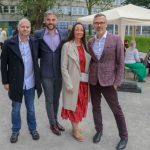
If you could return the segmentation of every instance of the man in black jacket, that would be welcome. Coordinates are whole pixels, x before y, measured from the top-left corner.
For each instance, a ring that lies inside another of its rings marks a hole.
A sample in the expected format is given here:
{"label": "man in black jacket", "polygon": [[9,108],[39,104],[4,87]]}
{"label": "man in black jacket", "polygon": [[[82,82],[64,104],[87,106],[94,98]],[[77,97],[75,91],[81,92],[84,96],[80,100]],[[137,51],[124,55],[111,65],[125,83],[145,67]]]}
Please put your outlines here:
{"label": "man in black jacket", "polygon": [[34,106],[35,90],[36,88],[37,90],[38,97],[41,95],[42,91],[40,79],[37,52],[35,40],[31,37],[30,38],[31,25],[28,19],[24,18],[19,21],[18,26],[18,34],[12,38],[8,40],[5,41],[2,52],[1,57],[1,66],[2,82],[4,86],[5,90],[9,91],[8,92],[9,97],[12,101],[12,110],[11,114],[12,124],[12,134],[10,140],[11,143],[16,143],[18,139],[19,132],[21,128],[21,121],[20,110],[23,97],[24,96],[25,103],[27,111],[27,122],[29,130],[31,135],[34,140],[38,140],[39,139],[39,135],[36,129],[36,122]]}
{"label": "man in black jacket", "polygon": [[51,131],[55,134],[57,135],[61,135],[61,131],[62,131],[66,130],[60,125],[58,121],[57,116],[58,111],[60,94],[62,87],[61,66],[60,68],[62,42],[67,37],[67,33],[61,31],[56,28],[57,24],[57,16],[51,11],[47,11],[44,16],[44,22],[46,26],[46,28],[44,28],[35,32],[34,37],[38,40],[39,46],[40,67],[40,71],[41,75],[43,88],[45,96],[45,101],[46,109],[49,121]]}

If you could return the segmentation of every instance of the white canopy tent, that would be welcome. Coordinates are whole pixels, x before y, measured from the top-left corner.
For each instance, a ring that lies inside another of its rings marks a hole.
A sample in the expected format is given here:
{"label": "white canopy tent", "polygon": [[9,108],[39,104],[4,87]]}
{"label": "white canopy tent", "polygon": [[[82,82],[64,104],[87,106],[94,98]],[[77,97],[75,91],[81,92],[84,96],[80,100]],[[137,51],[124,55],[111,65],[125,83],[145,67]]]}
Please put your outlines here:
{"label": "white canopy tent", "polygon": [[[124,40],[125,33],[125,29],[126,25],[137,26],[139,25],[150,26],[150,9],[148,9],[141,7],[130,4],[128,5],[127,5],[116,8],[102,12],[101,13],[107,16],[108,24],[114,24],[118,25],[118,33],[121,37],[122,40]],[[84,17],[79,18],[76,20],[85,24],[92,24],[95,13],[94,15],[91,15]]]}

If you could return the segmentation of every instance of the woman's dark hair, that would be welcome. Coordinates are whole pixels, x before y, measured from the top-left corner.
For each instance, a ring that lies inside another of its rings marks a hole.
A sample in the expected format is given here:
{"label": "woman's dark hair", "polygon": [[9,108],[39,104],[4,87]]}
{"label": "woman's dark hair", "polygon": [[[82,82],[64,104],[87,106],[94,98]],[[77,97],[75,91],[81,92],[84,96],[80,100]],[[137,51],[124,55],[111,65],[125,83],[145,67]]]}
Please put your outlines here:
{"label": "woman's dark hair", "polygon": [[129,47],[129,41],[128,40],[124,40],[124,47],[127,48]]}
{"label": "woman's dark hair", "polygon": [[81,25],[83,28],[84,33],[82,38],[81,39],[82,42],[86,51],[87,51],[86,40],[85,36],[86,32],[85,34],[86,31],[85,28],[83,24],[79,22],[78,22],[74,24],[71,31],[70,32],[70,33],[67,40],[65,41],[67,42],[73,40],[74,40],[75,36],[74,35],[75,28],[77,25]]}

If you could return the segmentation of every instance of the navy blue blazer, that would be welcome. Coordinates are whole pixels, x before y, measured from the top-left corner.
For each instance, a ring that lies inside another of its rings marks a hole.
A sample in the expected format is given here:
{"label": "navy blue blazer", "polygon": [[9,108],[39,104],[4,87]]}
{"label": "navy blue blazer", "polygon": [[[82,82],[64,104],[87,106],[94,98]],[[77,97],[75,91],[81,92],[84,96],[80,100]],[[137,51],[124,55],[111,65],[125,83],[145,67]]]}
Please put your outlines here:
{"label": "navy blue blazer", "polygon": [[41,77],[44,78],[61,78],[61,52],[62,46],[68,35],[68,33],[63,31],[61,31],[57,29],[60,37],[60,42],[58,46],[54,52],[51,50],[47,44],[43,39],[44,34],[45,32],[45,28],[40,30],[39,30],[34,33],[34,36],[35,38],[38,42],[38,52],[40,60],[40,69]]}

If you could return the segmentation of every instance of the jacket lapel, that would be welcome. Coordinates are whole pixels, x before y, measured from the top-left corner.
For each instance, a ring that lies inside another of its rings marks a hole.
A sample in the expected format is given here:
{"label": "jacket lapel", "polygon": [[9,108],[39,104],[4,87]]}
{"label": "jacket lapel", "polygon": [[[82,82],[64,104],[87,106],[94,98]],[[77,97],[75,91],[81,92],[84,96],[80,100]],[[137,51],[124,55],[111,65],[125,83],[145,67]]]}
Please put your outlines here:
{"label": "jacket lapel", "polygon": [[19,45],[19,40],[18,36],[16,36],[12,39],[11,44],[12,42],[11,49],[15,54],[16,54],[19,59],[23,62],[20,50]]}
{"label": "jacket lapel", "polygon": [[[60,47],[61,43],[61,42],[63,39],[62,33],[56,28],[56,30],[57,30],[59,35],[60,41],[57,48],[55,49],[58,49]],[[41,37],[44,43],[46,44],[49,49],[50,49],[50,48],[47,43],[46,43],[44,39],[44,34],[46,29],[45,27],[41,33]]]}
{"label": "jacket lapel", "polygon": [[75,62],[79,69],[80,70],[79,60],[79,56],[77,47],[75,43],[75,41],[73,41],[73,49],[75,57]]}
{"label": "jacket lapel", "polygon": [[46,43],[44,39],[44,35],[46,28],[44,28],[41,32],[41,38],[45,44],[46,44],[49,49],[50,49],[50,48],[47,43]]}
{"label": "jacket lapel", "polygon": [[95,40],[93,39],[95,38],[92,38],[89,43],[89,51],[93,59],[97,62],[98,62],[98,60],[93,51],[93,45]]}
{"label": "jacket lapel", "polygon": [[94,53],[92,48],[94,43],[94,37],[93,40],[91,42],[91,46],[90,46],[92,50],[91,49],[92,54],[91,54],[95,61],[96,60],[102,62],[105,55],[105,51],[107,47],[109,44],[109,32],[106,37],[104,46],[102,54],[100,58],[100,60],[98,60]]}
{"label": "jacket lapel", "polygon": [[108,33],[105,40],[105,42],[102,54],[100,58],[100,61],[102,61],[105,55],[105,51],[107,46],[108,46]]}
{"label": "jacket lapel", "polygon": [[101,56],[100,61],[102,61],[105,55],[105,52],[110,43],[110,39],[109,36],[110,38],[109,34],[108,32],[105,40],[104,48]]}
{"label": "jacket lapel", "polygon": [[[80,64],[78,51],[77,47],[75,43],[75,41],[71,41],[70,44],[72,46],[69,47],[70,51],[69,55],[75,62],[80,72]],[[91,57],[86,51],[84,48],[85,60],[86,58],[85,71],[87,71],[88,70],[89,64]]]}
{"label": "jacket lapel", "polygon": [[69,48],[69,52],[68,55],[74,60],[76,64],[80,71],[79,58],[78,51],[76,45],[74,41],[70,41],[69,43],[69,47],[67,48]]}
{"label": "jacket lapel", "polygon": [[88,67],[89,69],[89,65],[91,58],[91,56],[87,53],[85,49],[84,48],[85,58],[85,63],[86,61],[85,66],[85,72],[89,70]]}
{"label": "jacket lapel", "polygon": [[[74,52],[76,56],[76,57],[75,61],[80,71],[80,63],[78,51],[77,47],[74,41],[73,43],[74,47],[73,45],[74,49]],[[84,48],[84,46],[83,46],[85,57],[85,71],[87,71],[89,66],[89,62],[91,57],[86,51]]]}
{"label": "jacket lapel", "polygon": [[41,38],[41,39],[45,44],[48,48],[50,50],[51,50],[47,43],[46,43],[44,39],[44,35],[46,28],[44,28],[41,32],[41,36],[40,34]]}
{"label": "jacket lapel", "polygon": [[33,46],[33,42],[34,42],[32,38],[33,37],[29,37],[29,44],[31,52],[32,60],[34,64],[34,62],[35,52]]}

